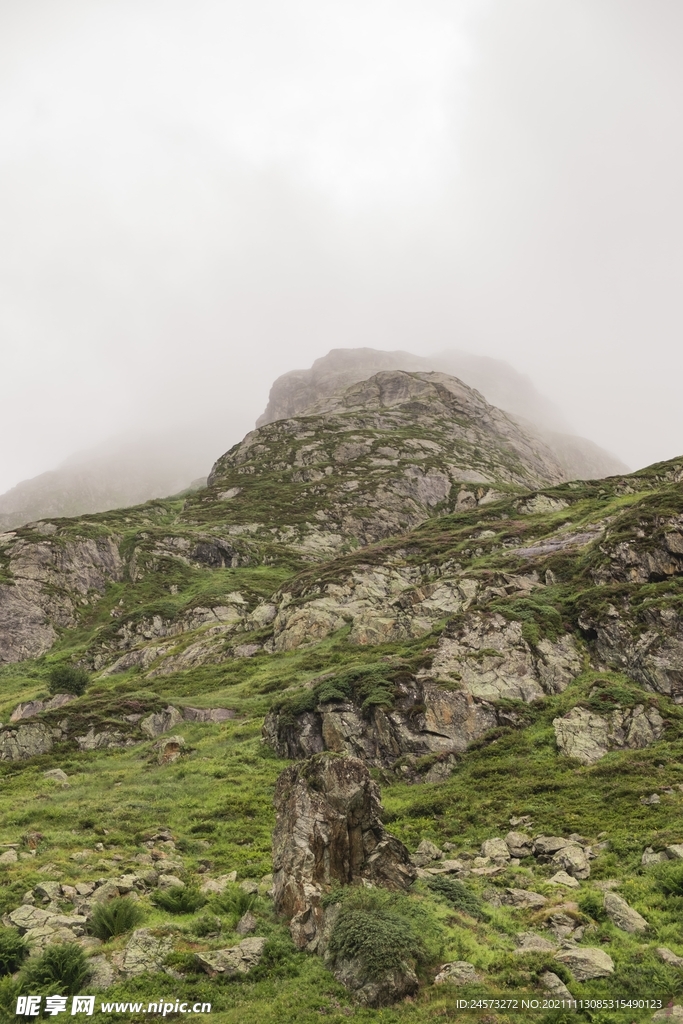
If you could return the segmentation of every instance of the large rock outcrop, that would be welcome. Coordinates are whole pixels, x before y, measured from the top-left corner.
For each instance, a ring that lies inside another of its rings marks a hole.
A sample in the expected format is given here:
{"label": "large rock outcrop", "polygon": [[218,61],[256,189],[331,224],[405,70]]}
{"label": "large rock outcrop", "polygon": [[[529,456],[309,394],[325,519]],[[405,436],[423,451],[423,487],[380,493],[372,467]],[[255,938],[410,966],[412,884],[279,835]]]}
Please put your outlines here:
{"label": "large rock outcrop", "polygon": [[558,750],[584,764],[594,764],[611,750],[626,749],[641,749],[660,739],[664,731],[664,721],[656,708],[638,705],[628,709],[616,709],[606,716],[595,713],[579,705],[564,716],[553,720]]}
{"label": "large rock outcrop", "polygon": [[360,759],[330,755],[319,755],[285,770],[278,779],[275,793],[276,825],[273,837],[273,894],[275,909],[289,919],[292,936],[298,948],[317,951],[326,924],[322,898],[335,884],[344,886],[365,881],[395,889],[406,889],[417,876],[404,845],[386,831],[381,821],[380,791],[371,778],[366,766]]}

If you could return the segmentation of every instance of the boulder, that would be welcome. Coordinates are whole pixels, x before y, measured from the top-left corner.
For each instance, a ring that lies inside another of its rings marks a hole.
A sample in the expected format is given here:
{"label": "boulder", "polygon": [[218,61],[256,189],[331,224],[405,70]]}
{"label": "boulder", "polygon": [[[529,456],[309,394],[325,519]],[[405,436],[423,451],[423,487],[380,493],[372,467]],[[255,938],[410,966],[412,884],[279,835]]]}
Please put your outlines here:
{"label": "boulder", "polygon": [[617,709],[607,716],[600,715],[582,707],[575,707],[566,715],[553,721],[558,750],[584,764],[593,764],[613,749],[638,749],[648,746],[663,735],[664,722],[657,709],[639,705],[631,709]]}
{"label": "boulder", "polygon": [[439,972],[434,979],[434,983],[438,985],[446,982],[450,982],[459,985],[475,983],[481,980],[481,975],[478,974],[475,967],[472,963],[464,961],[454,961],[442,965]]}
{"label": "boulder", "polygon": [[530,931],[515,934],[515,939],[517,946],[514,953],[520,955],[528,953],[547,952],[554,952],[557,948],[557,943]]}
{"label": "boulder", "polygon": [[646,930],[648,926],[647,921],[620,896],[612,892],[606,892],[604,898],[604,908],[607,915],[614,924],[620,929],[630,933],[642,932]]}
{"label": "boulder", "polygon": [[572,1000],[574,998],[569,990],[559,977],[554,972],[546,971],[540,975],[539,979],[545,991],[555,998],[565,1000]]}
{"label": "boulder", "polygon": [[159,875],[158,880],[158,888],[163,890],[173,888],[184,888],[184,882],[179,878],[170,873],[168,874]]}
{"label": "boulder", "polygon": [[537,857],[546,857],[551,856],[566,846],[571,844],[571,840],[560,837],[540,835],[533,840],[533,854]]}
{"label": "boulder", "polygon": [[587,879],[590,875],[590,865],[588,857],[583,848],[577,844],[571,844],[564,847],[554,854],[552,861],[574,878],[581,880]]}
{"label": "boulder", "polygon": [[195,956],[197,964],[212,977],[218,975],[229,977],[239,974],[245,974],[260,962],[267,940],[261,937],[251,937],[243,939],[237,946],[215,951],[196,953]]}
{"label": "boulder", "polygon": [[665,852],[668,859],[683,859],[683,844],[673,844],[665,847]]}
{"label": "boulder", "polygon": [[683,957],[679,956],[666,947],[657,947],[656,951],[658,956],[665,964],[679,968],[683,968]]}
{"label": "boulder", "polygon": [[60,783],[68,787],[68,778],[65,772],[60,767],[43,772],[43,777]]}
{"label": "boulder", "polygon": [[576,981],[584,981],[607,976],[614,972],[614,964],[610,956],[603,950],[596,947],[583,947],[568,945],[555,954],[555,959],[564,964],[571,972]]}
{"label": "boulder", "polygon": [[59,709],[76,698],[74,694],[64,693],[58,693],[48,700],[37,700],[20,703],[14,710],[10,716],[9,723],[12,724],[16,722],[25,720],[42,712]]}
{"label": "boulder", "polygon": [[643,853],[641,859],[641,865],[646,866],[652,864],[664,862],[669,859],[666,852],[664,851],[655,852],[652,847],[647,847]]}
{"label": "boulder", "polygon": [[505,838],[505,842],[509,851],[510,857],[521,859],[532,855],[532,840],[527,834],[515,831],[510,831]]}
{"label": "boulder", "polygon": [[322,896],[336,884],[346,885],[365,881],[395,889],[407,889],[417,875],[406,847],[386,831],[382,823],[379,790],[360,759],[323,754],[287,768],[278,779],[275,792],[276,824],[273,836],[273,890],[275,910],[289,919],[292,936],[299,949],[316,950],[324,922]]}
{"label": "boulder", "polygon": [[360,959],[340,961],[335,967],[334,972],[335,979],[351,993],[355,1001],[363,1006],[378,1008],[391,1005],[416,993],[419,986],[418,978],[412,969],[405,967],[401,970],[389,971],[379,978],[368,976],[367,971]]}
{"label": "boulder", "polygon": [[157,937],[147,928],[142,928],[134,931],[126,946],[120,959],[122,973],[127,977],[132,977],[147,972],[155,973],[162,970],[166,959],[172,948],[172,940],[167,937]]}
{"label": "boulder", "polygon": [[52,729],[42,722],[37,722],[24,725],[20,725],[15,729],[0,729],[0,760],[13,761],[18,761],[50,752],[53,748],[55,736]]}
{"label": "boulder", "polygon": [[183,721],[205,723],[219,723],[233,718],[237,715],[234,710],[223,708],[201,709],[190,707],[184,707],[180,709]]}
{"label": "boulder", "polygon": [[561,885],[570,888],[580,888],[580,882],[565,871],[559,871],[548,880],[551,885]]}
{"label": "boulder", "polygon": [[158,713],[152,714],[145,718],[140,723],[140,728],[143,733],[151,739],[155,739],[174,728],[183,721],[183,717],[180,711],[172,706],[168,706],[166,709]]}
{"label": "boulder", "polygon": [[16,850],[12,849],[9,849],[0,855],[0,865],[7,865],[15,863],[18,861],[18,856]]}
{"label": "boulder", "polygon": [[415,853],[411,858],[412,863],[417,867],[423,867],[434,861],[443,859],[444,855],[437,845],[428,840],[422,840],[418,846]]}
{"label": "boulder", "polygon": [[511,856],[506,841],[501,838],[493,838],[484,842],[481,847],[481,856],[490,858],[494,863],[503,863],[510,860]]}
{"label": "boulder", "polygon": [[547,898],[538,893],[524,889],[512,888],[506,888],[505,893],[501,900],[503,904],[522,909],[531,908],[539,908],[543,906],[547,903]]}
{"label": "boulder", "polygon": [[88,960],[88,967],[91,972],[87,987],[89,991],[103,991],[110,987],[116,980],[117,974],[115,969],[104,955],[90,957]]}
{"label": "boulder", "polygon": [[251,912],[247,911],[239,921],[235,929],[238,934],[244,936],[251,934],[256,930],[258,923],[256,918]]}
{"label": "boulder", "polygon": [[203,881],[200,887],[201,892],[208,894],[222,894],[229,885],[235,883],[237,878],[237,872],[233,871],[216,878],[208,878]]}
{"label": "boulder", "polygon": [[76,737],[76,741],[81,751],[92,751],[98,749],[107,749],[124,747],[134,744],[135,741],[131,738],[120,732],[115,730],[104,730],[98,734],[92,726],[87,734],[80,737]]}
{"label": "boulder", "polygon": [[655,1022],[677,1021],[675,1020],[683,1021],[683,1005],[678,1004],[668,1003],[663,1009],[659,1010],[652,1016],[651,1020]]}

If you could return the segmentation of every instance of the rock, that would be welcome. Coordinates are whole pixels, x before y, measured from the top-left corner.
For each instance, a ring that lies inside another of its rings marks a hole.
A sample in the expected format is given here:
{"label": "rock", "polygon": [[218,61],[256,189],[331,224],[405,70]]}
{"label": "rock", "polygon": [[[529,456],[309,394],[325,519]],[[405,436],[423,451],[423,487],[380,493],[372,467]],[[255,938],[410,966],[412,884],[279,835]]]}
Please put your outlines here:
{"label": "rock", "polygon": [[655,852],[651,846],[645,849],[641,858],[641,865],[646,866],[652,864],[664,862],[669,859],[665,851]]}
{"label": "rock", "polygon": [[674,1005],[671,1001],[664,1009],[659,1010],[652,1016],[651,1020],[654,1022],[658,1022],[673,1021],[678,1020],[683,1021],[683,1005],[678,1004]]}
{"label": "rock", "polygon": [[422,840],[418,846],[416,851],[411,858],[412,863],[417,867],[423,867],[435,860],[442,860],[444,856],[443,852],[432,842],[428,840]]}
{"label": "rock", "polygon": [[95,889],[92,898],[95,903],[101,903],[117,897],[121,894],[114,880],[104,880],[102,884],[98,884]]}
{"label": "rock", "polygon": [[379,978],[369,977],[365,968],[359,959],[341,961],[334,968],[334,978],[347,988],[356,1002],[363,1006],[378,1008],[390,1005],[416,993],[419,985],[418,978],[411,968],[394,971],[389,971]]}
{"label": "rock", "polygon": [[180,758],[183,749],[185,745],[185,741],[183,737],[179,735],[174,735],[158,741],[155,745],[155,748],[158,752],[158,763],[161,765],[166,765],[174,762]]}
{"label": "rock", "polygon": [[99,733],[95,733],[94,727],[91,727],[87,734],[80,737],[76,737],[76,741],[81,751],[92,751],[98,749],[107,749],[123,747],[133,745],[135,741],[121,732],[113,730],[105,730]]}
{"label": "rock", "polygon": [[648,926],[646,920],[621,897],[614,892],[606,892],[604,899],[604,908],[607,915],[614,924],[620,929],[630,933],[640,932],[646,930]]}
{"label": "rock", "polygon": [[571,845],[571,840],[560,837],[549,837],[541,835],[537,837],[533,840],[533,854],[537,857],[544,857],[551,856],[568,845]]}
{"label": "rock", "polygon": [[234,710],[223,708],[200,709],[189,707],[180,708],[183,720],[190,722],[211,723],[218,723],[235,718],[236,714]]}
{"label": "rock", "polygon": [[572,844],[564,847],[554,854],[552,861],[573,877],[579,880],[586,880],[590,875],[590,865],[589,860],[583,848],[577,845]]}
{"label": "rock", "polygon": [[454,961],[442,965],[439,972],[434,979],[434,984],[442,984],[446,982],[450,982],[458,985],[471,984],[481,981],[481,976],[477,972],[475,966],[471,963],[464,961]]}
{"label": "rock", "polygon": [[237,878],[237,872],[233,871],[216,878],[208,878],[203,880],[199,890],[206,894],[222,894],[229,885],[235,883]]}
{"label": "rock", "polygon": [[239,883],[239,887],[241,890],[249,895],[257,895],[259,891],[259,887],[258,883],[252,880],[246,879]]}
{"label": "rock", "polygon": [[247,911],[242,917],[238,923],[235,930],[240,935],[245,936],[251,934],[256,930],[258,923],[252,912]]}
{"label": "rock", "polygon": [[117,973],[112,965],[105,956],[96,956],[88,958],[88,967],[90,971],[90,976],[87,987],[89,991],[103,991],[110,987],[116,980]]}
{"label": "rock", "polygon": [[500,838],[494,838],[484,842],[481,847],[481,856],[487,858],[496,863],[503,863],[510,860],[511,856],[506,841]]}
{"label": "rock", "polygon": [[275,910],[289,919],[292,936],[298,948],[316,950],[324,919],[322,897],[335,883],[343,885],[365,881],[405,890],[417,876],[405,846],[383,829],[378,786],[371,780],[366,764],[358,759],[319,755],[283,771],[278,779],[275,793],[276,823],[273,839],[273,887]]}
{"label": "rock", "polygon": [[250,937],[242,940],[239,945],[225,949],[199,953],[195,954],[197,964],[211,976],[221,975],[227,977],[246,973],[260,962],[267,940],[259,937]]}
{"label": "rock", "polygon": [[43,777],[59,782],[65,785],[68,785],[68,778],[65,772],[62,769],[56,768],[43,772]]}
{"label": "rock", "polygon": [[580,888],[580,882],[575,878],[571,876],[564,870],[559,871],[549,879],[549,884],[556,885],[561,885],[570,888]]}
{"label": "rock", "polygon": [[54,743],[53,730],[43,723],[37,722],[24,725],[20,725],[15,729],[0,729],[0,760],[13,761],[21,760],[47,753],[52,750]]}
{"label": "rock", "polygon": [[641,798],[640,803],[646,805],[656,805],[660,804],[661,800],[660,796],[656,793]]}
{"label": "rock", "polygon": [[504,839],[511,857],[520,859],[532,855],[532,840],[527,834],[515,831],[510,831]]}
{"label": "rock", "polygon": [[513,952],[520,955],[528,953],[543,952],[555,952],[558,944],[533,932],[529,931],[520,933],[515,936],[517,947]]}
{"label": "rock", "polygon": [[9,719],[10,724],[30,718],[44,711],[49,711],[59,709],[75,699],[75,695],[66,693],[55,694],[50,700],[36,700],[27,702],[18,705],[12,713]]}
{"label": "rock", "polygon": [[614,972],[614,964],[610,956],[601,949],[593,947],[566,946],[555,954],[555,959],[567,966],[577,981],[584,981],[607,976]]}
{"label": "rock", "polygon": [[605,717],[577,706],[566,715],[553,721],[558,748],[563,753],[585,764],[595,763],[612,749],[640,749],[649,745],[661,737],[664,729],[664,721],[656,709],[639,705],[631,709],[617,709]]}
{"label": "rock", "polygon": [[683,859],[683,844],[673,844],[665,847],[665,853],[668,859]]}
{"label": "rock", "polygon": [[34,895],[46,901],[57,901],[62,895],[62,887],[60,883],[56,881],[44,881],[35,886],[33,890]]}
{"label": "rock", "polygon": [[158,887],[163,890],[178,887],[183,888],[185,884],[180,878],[169,873],[158,876]]}
{"label": "rock", "polygon": [[8,916],[10,923],[22,933],[27,931],[32,928],[39,927],[46,924],[52,915],[49,911],[27,904],[23,904],[9,913]]}
{"label": "rock", "polygon": [[184,720],[180,711],[172,706],[168,706],[165,710],[158,713],[152,714],[140,722],[140,728],[143,733],[151,739],[155,739],[165,733],[173,729]]}
{"label": "rock", "polygon": [[531,908],[539,908],[543,906],[547,903],[547,899],[539,893],[523,889],[511,888],[505,888],[506,895],[502,897],[502,903],[511,906],[522,909]]}
{"label": "rock", "polygon": [[147,928],[142,928],[134,931],[126,946],[121,959],[121,969],[126,977],[132,977],[147,972],[155,973],[162,970],[166,959],[172,948],[172,940],[167,937],[157,937]]}
{"label": "rock", "polygon": [[8,850],[0,855],[0,865],[7,865],[15,863],[18,861],[18,856],[16,850],[12,849],[8,849]]}
{"label": "rock", "polygon": [[546,971],[540,975],[539,979],[545,991],[555,998],[563,1000],[573,1000],[573,996],[569,990],[559,977],[554,972]]}
{"label": "rock", "polygon": [[657,947],[656,951],[661,960],[668,965],[683,968],[683,957],[679,956],[666,947]]}

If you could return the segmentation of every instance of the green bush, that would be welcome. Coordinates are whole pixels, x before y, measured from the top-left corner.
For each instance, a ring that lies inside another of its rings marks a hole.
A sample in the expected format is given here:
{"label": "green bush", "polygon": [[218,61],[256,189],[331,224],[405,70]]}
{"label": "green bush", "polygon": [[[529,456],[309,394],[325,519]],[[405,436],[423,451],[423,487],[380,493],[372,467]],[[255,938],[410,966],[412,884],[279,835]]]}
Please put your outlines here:
{"label": "green bush", "polygon": [[246,913],[253,910],[257,900],[256,894],[247,893],[237,885],[230,885],[220,895],[216,895],[211,901],[211,909],[218,913],[226,915],[233,919],[235,923]]}
{"label": "green bush", "polygon": [[333,928],[329,948],[331,956],[337,961],[359,959],[368,977],[379,978],[391,971],[402,970],[423,964],[439,953],[436,948],[429,949],[429,940],[434,938],[434,925],[419,904],[399,895],[376,889],[368,890],[354,887],[342,891],[340,911]]}
{"label": "green bush", "polygon": [[26,942],[14,928],[0,928],[0,976],[13,974],[21,965],[28,955],[29,950]]}
{"label": "green bush", "polygon": [[663,864],[655,873],[658,889],[665,895],[669,897],[678,897],[683,896],[683,864],[672,864],[671,866]]}
{"label": "green bush", "polygon": [[141,907],[129,897],[119,897],[96,905],[89,923],[89,929],[94,936],[105,941],[115,936],[123,934],[142,922],[145,916]]}
{"label": "green bush", "polygon": [[601,921],[606,919],[606,915],[604,909],[604,897],[602,893],[596,890],[588,889],[579,895],[578,900],[578,905],[581,912],[596,921]]}
{"label": "green bush", "polygon": [[187,914],[195,912],[205,905],[207,899],[195,886],[175,886],[165,890],[158,890],[152,895],[152,900],[157,907],[171,914]]}
{"label": "green bush", "polygon": [[443,877],[435,877],[427,882],[429,889],[446,900],[450,905],[476,919],[482,920],[488,916],[482,902],[479,897],[460,881]]}
{"label": "green bush", "polygon": [[209,914],[204,914],[191,924],[190,929],[192,934],[200,938],[220,932],[222,927],[222,923],[220,918]]}
{"label": "green bush", "polygon": [[90,680],[89,674],[84,669],[69,665],[63,665],[52,668],[49,675],[48,688],[50,694],[54,695],[58,693],[68,693],[80,696],[85,692]]}
{"label": "green bush", "polygon": [[74,943],[49,945],[39,957],[29,959],[23,969],[22,976],[22,988],[26,991],[42,992],[49,990],[49,994],[73,995],[81,991],[90,975],[87,959],[82,949]]}

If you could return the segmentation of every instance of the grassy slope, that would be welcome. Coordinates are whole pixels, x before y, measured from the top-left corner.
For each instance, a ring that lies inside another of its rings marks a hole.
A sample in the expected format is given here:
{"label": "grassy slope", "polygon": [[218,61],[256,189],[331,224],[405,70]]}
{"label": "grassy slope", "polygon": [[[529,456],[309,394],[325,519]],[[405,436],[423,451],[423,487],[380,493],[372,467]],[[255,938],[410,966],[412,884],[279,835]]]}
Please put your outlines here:
{"label": "grassy slope", "polygon": [[[147,836],[163,825],[177,835],[189,878],[203,857],[210,859],[212,874],[237,869],[240,877],[258,878],[270,869],[271,797],[276,776],[284,766],[260,744],[260,724],[275,695],[324,671],[362,660],[371,663],[389,655],[414,655],[434,642],[434,635],[407,645],[352,649],[342,633],[312,648],[207,667],[151,681],[132,671],[95,684],[68,712],[79,725],[121,725],[120,715],[132,709],[157,710],[168,703],[234,707],[240,717],[221,725],[182,725],[189,751],[176,765],[158,767],[149,742],[127,749],[80,754],[69,745],[26,764],[0,764],[0,842],[15,842],[34,828],[45,835],[37,856],[4,870],[3,909],[12,909],[49,863],[65,882],[121,873]],[[531,710],[525,731],[503,731],[464,754],[452,779],[441,785],[406,786],[384,777],[383,796],[391,829],[413,849],[423,837],[474,850],[483,839],[506,833],[510,815],[532,814],[535,833],[609,835],[610,849],[594,862],[592,878],[626,878],[623,894],[651,922],[652,934],[638,940],[598,920],[593,941],[604,944],[618,967],[614,978],[571,986],[576,995],[632,997],[682,993],[681,973],[663,966],[653,953],[658,944],[683,953],[682,898],[663,897],[655,869],[640,869],[640,854],[646,845],[660,846],[683,839],[681,711],[663,698],[656,698],[669,723],[665,740],[647,750],[612,754],[589,769],[557,756],[551,720],[588,693],[592,679],[587,673],[562,694]],[[125,616],[174,615],[237,589],[252,598],[268,595],[300,569],[299,586],[346,571],[349,565],[398,558],[422,564],[454,557],[483,577],[503,564],[509,572],[530,565],[502,547],[508,540],[536,540],[567,522],[577,529],[604,516],[621,516],[619,529],[628,536],[646,517],[683,508],[680,487],[663,481],[666,466],[630,479],[632,493],[624,493],[620,482],[547,490],[572,501],[570,509],[523,518],[507,503],[431,521],[412,535],[352,554],[320,569],[307,567],[289,552],[276,564],[214,571],[189,567],[167,558],[138,583],[114,585],[94,608],[84,608],[82,625],[63,634],[54,650],[40,661],[5,667],[0,673],[2,721],[16,704],[44,692],[47,671],[57,660],[77,658],[112,629],[111,610],[123,599]],[[185,991],[214,1002],[213,1020],[246,1023],[370,1020],[427,1022],[451,1017],[464,989],[424,987],[417,1001],[379,1012],[357,1009],[318,960],[294,952],[283,924],[273,920],[266,900],[259,903],[262,934],[271,934],[271,952],[253,980],[222,986],[191,974],[183,981],[144,978],[118,985],[107,997],[153,999],[163,990],[182,998]],[[543,964],[511,956],[513,932],[530,926],[532,913],[499,908],[483,923],[464,917],[422,891],[420,896],[444,930],[439,960],[468,958],[487,970],[492,985],[466,992],[536,993],[533,979]],[[206,532],[199,507],[204,495],[185,504],[166,502],[73,522],[73,533],[109,531],[127,536],[127,545],[151,552],[154,536],[188,532],[188,520]],[[586,568],[602,556],[594,549],[577,556],[557,555],[543,561],[559,578],[543,597],[572,626],[581,607],[597,607],[616,597],[620,588],[591,587]],[[640,588],[635,602],[679,603],[683,592],[677,580]],[[543,888],[551,869],[523,865],[494,882]],[[148,907],[148,924],[180,925],[176,948],[196,948],[191,919],[171,919]],[[66,790],[43,778],[44,770],[58,765],[68,773],[72,784]],[[70,854],[103,841],[105,852],[84,862],[71,861]],[[592,1015],[592,1020],[646,1020],[649,1015],[636,1011]],[[639,797],[672,786],[659,806],[642,806]],[[484,1010],[469,1019],[504,1021],[523,1018]],[[226,917],[219,947],[231,944],[231,921]],[[496,531],[496,537],[472,541],[482,526]],[[532,609],[531,616],[543,626],[544,617]],[[480,892],[492,883],[473,882]]]}

